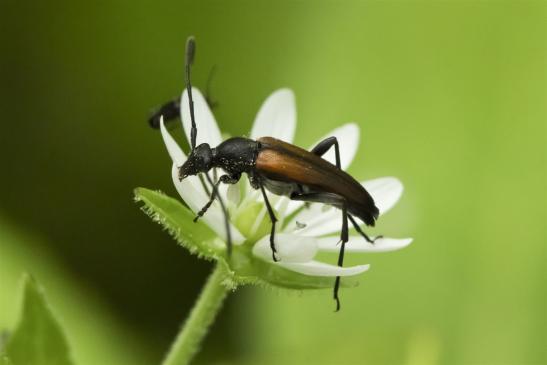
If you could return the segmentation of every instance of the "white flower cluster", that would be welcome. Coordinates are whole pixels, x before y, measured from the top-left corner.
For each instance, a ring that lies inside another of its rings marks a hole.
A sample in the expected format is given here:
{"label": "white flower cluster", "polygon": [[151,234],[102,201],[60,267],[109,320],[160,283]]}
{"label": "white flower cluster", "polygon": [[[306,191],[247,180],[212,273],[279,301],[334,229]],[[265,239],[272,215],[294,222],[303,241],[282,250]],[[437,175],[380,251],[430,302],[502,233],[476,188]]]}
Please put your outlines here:
{"label": "white flower cluster", "polygon": [[[252,254],[256,258],[301,274],[313,276],[346,276],[355,275],[368,270],[369,265],[341,267],[313,260],[319,251],[338,252],[339,235],[342,221],[340,210],[320,204],[314,204],[304,207],[304,203],[270,194],[270,200],[275,208],[275,213],[280,223],[275,239],[278,261],[273,262],[269,239],[269,221],[262,195],[254,191],[243,177],[238,185],[219,187],[219,193],[226,203],[230,217],[231,235],[234,245],[253,244]],[[280,89],[271,94],[262,105],[256,117],[249,138],[254,139],[265,136],[273,137],[292,143],[296,124],[296,110],[292,90]],[[198,176],[190,176],[179,182],[178,169],[186,160],[186,156],[161,121],[161,132],[168,151],[173,161],[172,170],[173,181],[179,194],[195,214],[210,200]],[[193,92],[194,107],[198,130],[196,145],[207,142],[212,148],[221,143],[222,137],[214,117],[203,95],[194,87]],[[386,213],[399,199],[403,190],[401,182],[392,176],[361,182],[372,196],[381,214]],[[348,123],[334,130],[324,137],[336,136],[340,143],[341,168],[346,169],[355,156],[359,142],[359,128],[355,123]],[[346,246],[346,253],[391,251],[403,248],[410,244],[412,239],[378,238],[373,245],[359,236],[351,236]],[[201,219],[222,239],[226,240],[223,211],[216,201]],[[181,118],[186,137],[190,138],[191,124],[187,93],[185,90],[181,99]],[[322,157],[334,163],[334,151],[332,150]]]}

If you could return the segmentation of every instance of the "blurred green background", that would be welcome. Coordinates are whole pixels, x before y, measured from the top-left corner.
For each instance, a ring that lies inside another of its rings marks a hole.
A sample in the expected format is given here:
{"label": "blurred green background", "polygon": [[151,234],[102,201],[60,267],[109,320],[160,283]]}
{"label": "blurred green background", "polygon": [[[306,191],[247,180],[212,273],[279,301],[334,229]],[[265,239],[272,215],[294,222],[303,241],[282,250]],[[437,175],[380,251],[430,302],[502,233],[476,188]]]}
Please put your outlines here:
{"label": "blurred green background", "polygon": [[29,2],[6,0],[0,9],[2,130],[0,134],[0,328],[12,328],[19,311],[18,281],[23,271],[31,272],[46,288],[50,301],[69,335],[75,358],[81,364],[149,364],[158,363],[192,304],[211,267],[181,249],[137,208],[131,190],[138,186],[160,189],[176,197],[170,178],[170,161],[158,133],[147,128],[148,110],[181,92],[184,40],[193,33],[199,42],[193,83],[203,88],[211,67],[217,66],[211,94],[220,103],[214,112],[223,130],[235,135],[246,134],[263,99],[277,87],[290,87],[296,92],[298,113],[296,143],[306,147],[339,124],[354,121],[361,126],[361,148],[349,171],[360,180],[393,174],[405,183],[405,194],[394,210],[381,219],[375,232],[395,237],[415,237],[413,245],[400,252],[355,257],[350,262],[370,262],[373,270],[363,275],[359,288],[343,291],[343,311],[334,314],[330,291],[291,294],[244,287],[231,296],[196,362],[201,363],[238,364],[547,364],[546,224],[547,220],[547,3],[543,1],[218,1],[196,2],[71,1]]}

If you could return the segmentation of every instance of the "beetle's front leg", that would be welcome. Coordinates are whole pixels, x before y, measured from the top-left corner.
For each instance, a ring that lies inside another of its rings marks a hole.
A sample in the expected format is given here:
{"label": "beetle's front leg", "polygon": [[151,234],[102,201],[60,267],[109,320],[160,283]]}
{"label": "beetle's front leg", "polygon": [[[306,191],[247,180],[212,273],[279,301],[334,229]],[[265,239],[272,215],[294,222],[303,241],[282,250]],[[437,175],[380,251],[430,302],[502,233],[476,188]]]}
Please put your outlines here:
{"label": "beetle's front leg", "polygon": [[277,220],[277,219],[271,206],[267,196],[266,192],[262,183],[258,178],[257,180],[260,188],[267,208],[272,225],[271,229],[270,238],[270,245],[272,252],[272,257],[274,262],[277,262],[278,260],[275,254],[276,254],[276,250],[274,241],[275,233],[275,228]]}
{"label": "beetle's front leg", "polygon": [[194,223],[198,221],[198,219],[202,217],[213,203],[218,194],[218,187],[221,183],[230,184],[234,184],[239,181],[240,175],[222,175],[212,187],[213,191],[212,192],[209,200],[203,208],[199,211],[194,219]]}

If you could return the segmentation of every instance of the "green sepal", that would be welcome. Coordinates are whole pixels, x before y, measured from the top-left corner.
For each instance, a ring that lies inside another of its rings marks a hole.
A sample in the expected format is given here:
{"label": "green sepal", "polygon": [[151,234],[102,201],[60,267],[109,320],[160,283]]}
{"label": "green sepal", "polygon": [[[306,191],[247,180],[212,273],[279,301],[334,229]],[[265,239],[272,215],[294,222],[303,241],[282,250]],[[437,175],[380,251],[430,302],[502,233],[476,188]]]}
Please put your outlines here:
{"label": "green sepal", "polygon": [[[268,286],[272,285],[279,288],[298,290],[321,289],[332,289],[336,277],[314,276],[304,275],[284,268],[276,264],[267,262],[254,256],[242,256],[239,247],[234,250],[234,256],[229,260],[229,265],[226,260],[222,260],[230,277],[232,286],[247,284],[263,286]],[[358,281],[356,277],[346,277],[341,279],[341,286],[346,287],[354,287],[358,285]]]}
{"label": "green sepal", "polygon": [[2,360],[3,364],[22,365],[73,365],[66,337],[59,323],[49,307],[42,289],[32,277],[25,275],[23,289],[24,294],[21,318],[18,324],[6,343],[5,353],[6,359]]}
{"label": "green sepal", "polygon": [[[144,203],[143,210],[155,221],[161,224],[181,245],[202,258],[218,261],[225,268],[226,278],[223,283],[228,287],[234,289],[238,286],[247,284],[278,287],[297,290],[333,288],[335,277],[313,276],[304,275],[284,268],[276,264],[267,262],[257,257],[252,254],[252,247],[254,243],[247,241],[243,244],[234,246],[231,257],[227,257],[226,245],[211,229],[201,222],[193,223],[194,214],[178,200],[165,195],[163,193],[143,188],[136,188],[135,193],[135,199]],[[352,287],[358,285],[355,277],[342,278],[341,286]]]}
{"label": "green sepal", "polygon": [[151,190],[144,188],[137,188],[134,192],[136,201],[144,203],[142,210],[156,222],[163,226],[179,244],[187,249],[192,253],[209,260],[216,260],[221,256],[225,255],[225,245],[215,233],[205,224],[200,221],[196,222],[192,221],[196,215],[179,201],[168,196],[160,192]]}

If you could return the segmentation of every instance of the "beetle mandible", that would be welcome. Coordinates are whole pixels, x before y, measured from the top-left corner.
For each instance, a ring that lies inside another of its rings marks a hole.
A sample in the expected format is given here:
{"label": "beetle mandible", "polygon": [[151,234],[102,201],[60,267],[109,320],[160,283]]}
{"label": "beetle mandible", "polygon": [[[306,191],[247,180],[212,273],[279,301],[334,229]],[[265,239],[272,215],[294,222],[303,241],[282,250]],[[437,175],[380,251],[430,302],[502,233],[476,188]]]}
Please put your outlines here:
{"label": "beetle mandible", "polygon": [[[245,172],[248,176],[251,186],[261,191],[271,222],[270,243],[273,261],[277,261],[275,241],[275,235],[277,218],[268,198],[267,191],[274,194],[286,196],[290,199],[311,203],[321,203],[333,206],[342,211],[342,222],[338,266],[343,266],[344,250],[349,235],[348,220],[362,237],[371,244],[382,235],[372,239],[360,228],[355,216],[369,226],[373,226],[380,213],[373,199],[363,186],[350,175],[341,169],[339,146],[339,141],[334,137],[326,138],[309,151],[283,141],[267,136],[254,140],[242,137],[232,137],[213,147],[206,143],[196,146],[197,129],[195,120],[190,73],[195,53],[195,37],[189,37],[186,43],[185,70],[185,82],[188,95],[191,121],[191,151],[185,163],[180,167],[178,176],[180,180],[192,175],[205,176],[211,187],[209,202],[197,213],[194,222],[203,216],[217,198],[224,213],[227,233],[227,252],[231,255],[232,245],[226,207],[218,192],[219,184],[236,184]],[[152,127],[159,128],[161,118],[167,120],[175,118],[180,112],[180,103],[176,99],[167,103],[150,117],[149,122]],[[321,157],[331,148],[335,149],[336,165],[332,164]],[[215,182],[207,173],[214,168],[220,168],[225,172]],[[340,306],[338,292],[341,277],[337,277],[334,286],[334,296],[338,310]],[[203,186],[208,190],[202,178]]]}

